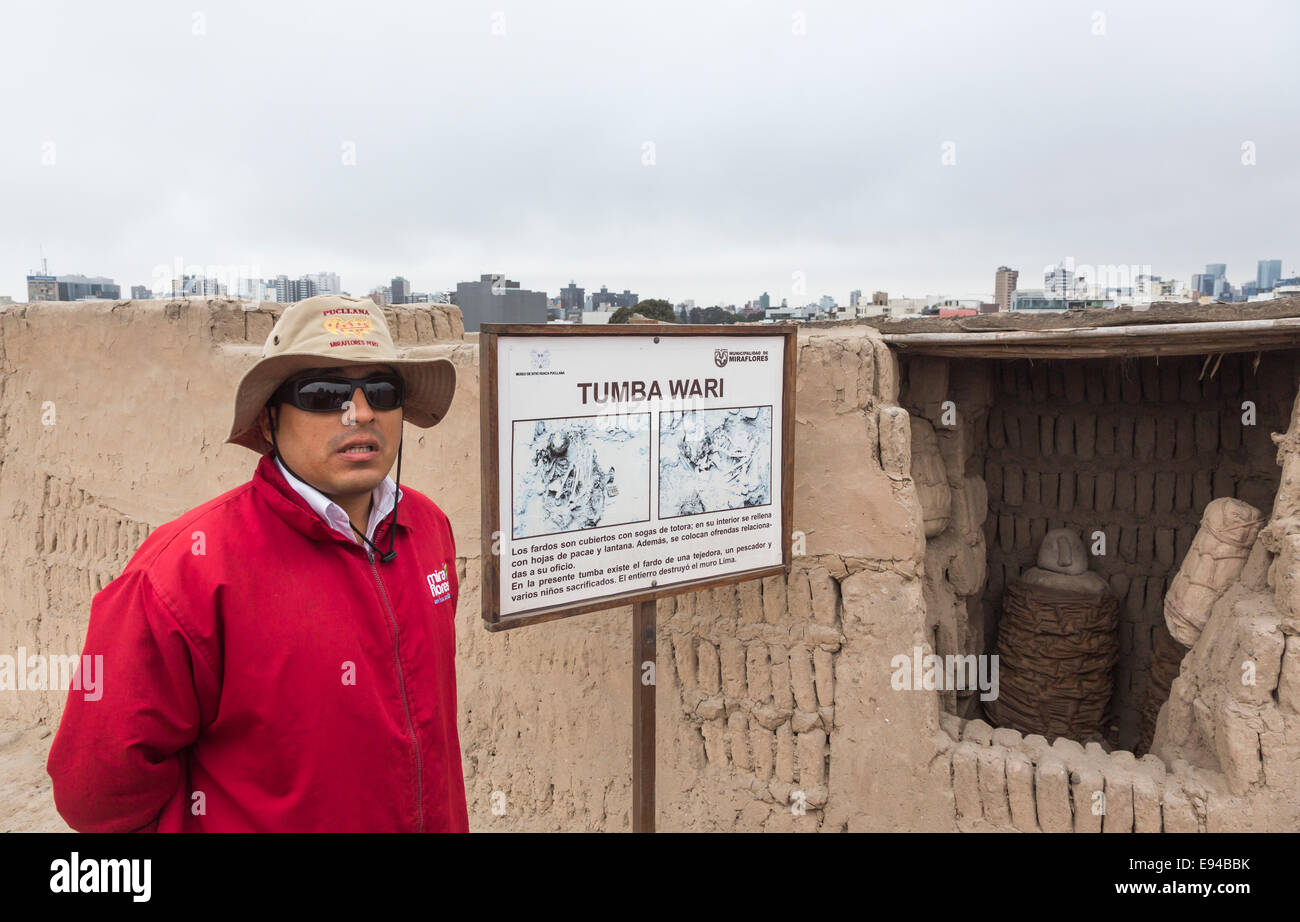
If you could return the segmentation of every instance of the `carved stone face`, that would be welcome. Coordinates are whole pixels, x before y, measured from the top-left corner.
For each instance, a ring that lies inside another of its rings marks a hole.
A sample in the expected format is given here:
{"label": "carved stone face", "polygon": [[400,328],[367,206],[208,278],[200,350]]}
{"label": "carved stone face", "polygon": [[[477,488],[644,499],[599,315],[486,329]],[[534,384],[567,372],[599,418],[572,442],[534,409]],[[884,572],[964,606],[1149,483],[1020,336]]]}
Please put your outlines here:
{"label": "carved stone face", "polygon": [[1040,547],[1037,562],[1039,568],[1053,572],[1074,575],[1081,574],[1089,570],[1083,541],[1077,533],[1068,529],[1054,529],[1047,532]]}

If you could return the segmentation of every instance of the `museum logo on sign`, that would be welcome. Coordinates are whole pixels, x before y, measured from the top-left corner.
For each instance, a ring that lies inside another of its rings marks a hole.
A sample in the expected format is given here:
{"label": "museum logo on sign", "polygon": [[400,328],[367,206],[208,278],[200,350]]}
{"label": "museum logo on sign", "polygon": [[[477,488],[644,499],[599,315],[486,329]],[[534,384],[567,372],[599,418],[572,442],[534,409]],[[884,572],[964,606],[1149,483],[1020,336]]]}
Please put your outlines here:
{"label": "museum logo on sign", "polygon": [[515,372],[517,376],[541,375],[563,375],[564,371],[551,370],[551,350],[547,348],[538,349],[534,348],[530,350],[528,362],[528,370]]}

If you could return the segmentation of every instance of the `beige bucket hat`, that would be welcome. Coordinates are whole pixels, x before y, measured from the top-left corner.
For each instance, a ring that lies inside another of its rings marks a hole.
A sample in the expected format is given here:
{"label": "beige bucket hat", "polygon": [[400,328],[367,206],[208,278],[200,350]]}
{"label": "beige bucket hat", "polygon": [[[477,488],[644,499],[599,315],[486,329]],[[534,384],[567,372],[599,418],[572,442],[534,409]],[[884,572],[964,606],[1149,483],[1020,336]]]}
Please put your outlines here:
{"label": "beige bucket hat", "polygon": [[440,423],[449,409],[456,387],[455,366],[444,358],[399,358],[384,315],[372,299],[323,294],[294,303],[285,309],[263,345],[262,358],[244,374],[237,388],[233,424],[227,441],[267,455],[273,449],[256,424],[259,413],[278,386],[295,373],[311,368],[341,365],[389,364],[401,375],[405,382],[404,420],[424,429]]}

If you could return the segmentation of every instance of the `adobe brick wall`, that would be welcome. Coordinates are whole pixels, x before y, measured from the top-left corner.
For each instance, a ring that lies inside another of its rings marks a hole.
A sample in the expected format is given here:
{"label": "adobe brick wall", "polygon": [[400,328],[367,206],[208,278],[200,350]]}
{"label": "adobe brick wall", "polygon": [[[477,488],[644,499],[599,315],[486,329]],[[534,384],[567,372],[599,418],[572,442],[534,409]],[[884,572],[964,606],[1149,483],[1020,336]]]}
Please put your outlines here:
{"label": "adobe brick wall", "polygon": [[[1035,822],[1045,828],[1093,828],[1083,787],[1062,799],[1062,784],[1107,784],[1109,762],[1132,770],[1124,754],[1092,767],[1063,741],[1057,762],[1035,760],[1033,743],[942,713],[939,693],[891,688],[892,658],[915,648],[944,652],[981,643],[987,500],[977,412],[944,430],[933,395],[949,393],[946,363],[913,415],[902,404],[900,363],[872,328],[849,326],[799,331],[794,524],[806,545],[788,577],[678,597],[659,605],[658,764],[660,830],[947,830],[1027,825],[1025,785],[1034,776]],[[256,356],[277,314],[273,304],[245,313],[236,301],[191,300],[18,305],[0,310],[0,642],[0,652],[79,653],[92,594],[116,576],[149,530],[249,478],[257,457],[225,443],[236,381]],[[619,608],[501,634],[487,633],[480,624],[478,368],[477,336],[462,334],[456,310],[422,305],[395,309],[390,319],[400,345],[451,359],[458,369],[458,395],[447,420],[431,431],[408,428],[402,480],[432,496],[450,515],[457,541],[462,592],[457,618],[459,717],[471,828],[525,830],[630,828],[631,610]],[[1228,702],[1212,662],[1222,644],[1285,636],[1275,622],[1246,637],[1231,623],[1207,628],[1202,667],[1175,682],[1180,706],[1161,740],[1161,828],[1300,828],[1295,807],[1300,781],[1287,774],[1280,756],[1300,746],[1295,655],[1260,671],[1282,704]],[[11,763],[7,747],[29,747],[57,722],[64,693],[0,693],[0,721],[36,728],[0,739],[0,778]],[[925,532],[943,521],[923,508],[914,473],[913,437],[922,422],[935,432],[918,438],[922,453],[936,450],[949,490],[946,525],[927,542]],[[1188,721],[1210,701],[1232,741],[1258,722],[1267,760],[1257,776],[1237,747],[1220,756]],[[997,401],[991,379],[953,375],[954,400],[987,416]],[[1151,828],[1150,789],[1133,778],[1133,827]],[[14,813],[23,828],[60,828],[32,818],[51,805],[33,802]],[[42,425],[45,401],[53,402],[58,422]],[[505,795],[505,815],[492,813],[494,792]],[[1279,525],[1276,555],[1293,536]],[[1300,499],[1287,507],[1300,523]]]}
{"label": "adobe brick wall", "polygon": [[[907,415],[897,408],[897,362],[873,331],[853,330],[800,337],[795,525],[807,546],[790,576],[661,602],[659,618],[659,827],[665,829],[954,828],[947,768],[933,769],[939,714],[933,695],[892,695],[888,674],[862,664],[909,647],[921,624],[919,508],[909,478]],[[91,597],[118,574],[151,529],[250,477],[257,456],[225,443],[237,380],[255,359],[281,308],[269,303],[247,312],[236,301],[185,299],[173,301],[18,305],[0,310],[0,581],[0,652],[78,653],[82,646]],[[402,479],[443,506],[456,533],[462,589],[457,636],[460,728],[471,823],[474,829],[627,829],[630,825],[630,609],[616,609],[497,635],[480,626],[478,337],[463,334],[457,309],[422,304],[388,311],[398,344],[455,362],[459,389],[449,418],[431,431],[408,428]],[[0,692],[0,721],[41,729],[5,737],[12,746],[56,727],[65,693]],[[505,795],[505,815],[491,812],[495,792]],[[875,763],[876,746],[896,753],[885,765]],[[41,423],[47,405],[55,411],[53,426]]]}

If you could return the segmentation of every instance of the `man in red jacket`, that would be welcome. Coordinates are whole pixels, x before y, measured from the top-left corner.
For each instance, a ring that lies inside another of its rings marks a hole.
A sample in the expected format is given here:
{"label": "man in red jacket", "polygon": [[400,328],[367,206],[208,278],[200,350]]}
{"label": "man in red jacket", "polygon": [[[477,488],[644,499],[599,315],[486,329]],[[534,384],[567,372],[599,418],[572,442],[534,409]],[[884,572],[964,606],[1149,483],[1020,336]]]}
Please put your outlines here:
{"label": "man in red jacket", "polygon": [[[47,762],[57,809],[71,827],[83,831],[468,831],[457,721],[454,620],[458,591],[454,540],[447,516],[423,494],[400,485],[403,420],[427,429],[444,419],[455,389],[455,368],[445,359],[399,359],[383,316],[371,300],[322,295],[288,306],[263,346],[262,359],[240,380],[230,441],[262,454],[252,480],[155,529],[119,576],[93,598],[85,654],[104,656],[100,698],[71,692]],[[386,476],[397,458],[397,483]]]}

